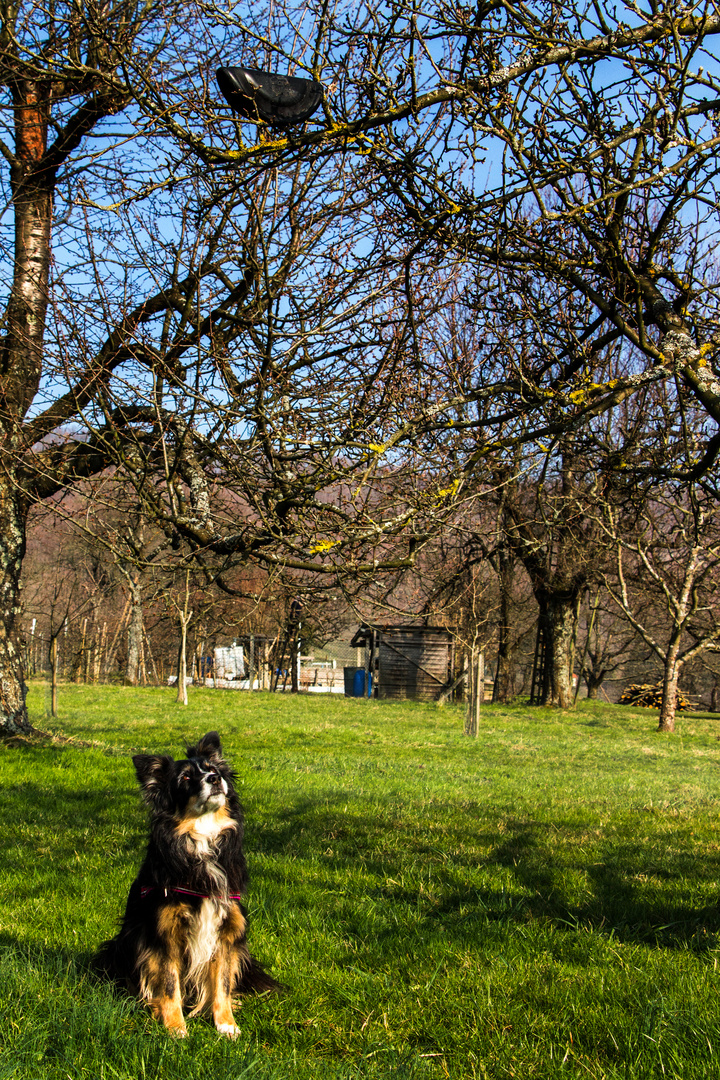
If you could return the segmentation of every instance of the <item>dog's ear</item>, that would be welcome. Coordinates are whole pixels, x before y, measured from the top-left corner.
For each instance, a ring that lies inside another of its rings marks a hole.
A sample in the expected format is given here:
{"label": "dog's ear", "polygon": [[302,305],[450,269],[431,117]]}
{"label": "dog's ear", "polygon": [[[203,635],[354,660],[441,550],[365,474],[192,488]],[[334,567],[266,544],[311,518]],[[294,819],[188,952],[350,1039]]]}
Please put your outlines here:
{"label": "dog's ear", "polygon": [[172,772],[174,761],[171,756],[135,755],[132,759],[144,800],[151,805],[157,804],[161,795],[166,791]]}
{"label": "dog's ear", "polygon": [[215,731],[211,731],[204,735],[196,745],[187,747],[187,754],[188,758],[206,758],[216,763],[222,761],[222,752],[219,734]]}

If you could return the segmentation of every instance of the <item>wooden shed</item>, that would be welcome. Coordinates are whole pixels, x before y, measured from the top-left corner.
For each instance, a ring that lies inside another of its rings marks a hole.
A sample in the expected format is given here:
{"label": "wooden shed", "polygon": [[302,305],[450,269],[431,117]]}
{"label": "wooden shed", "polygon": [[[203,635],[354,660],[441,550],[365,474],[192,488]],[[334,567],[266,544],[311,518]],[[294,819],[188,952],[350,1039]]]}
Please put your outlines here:
{"label": "wooden shed", "polygon": [[353,646],[366,645],[370,647],[369,667],[373,674],[373,694],[379,698],[392,699],[435,700],[452,681],[454,669],[454,639],[452,633],[444,628],[415,625],[398,625],[374,628],[362,626],[351,641]]}

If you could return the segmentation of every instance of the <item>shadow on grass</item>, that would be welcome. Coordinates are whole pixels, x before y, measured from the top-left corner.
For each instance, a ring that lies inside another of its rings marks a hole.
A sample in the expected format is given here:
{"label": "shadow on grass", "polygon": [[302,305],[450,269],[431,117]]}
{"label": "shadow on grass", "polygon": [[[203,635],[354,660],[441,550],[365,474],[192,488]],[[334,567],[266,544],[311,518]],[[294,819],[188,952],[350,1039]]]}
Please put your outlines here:
{"label": "shadow on grass", "polygon": [[[344,812],[340,817],[331,802],[305,799],[285,811],[284,820],[259,839],[258,851],[296,859],[310,858],[317,864],[332,844],[332,856],[323,863],[338,875],[360,865],[363,871],[389,882],[369,889],[367,894],[389,905],[423,906],[425,923],[466,944],[479,939],[483,920],[527,923],[536,920],[552,923],[560,929],[587,929],[618,940],[703,953],[714,947],[720,930],[720,910],[714,902],[699,906],[686,897],[701,884],[720,878],[720,856],[690,852],[679,857],[658,851],[656,846],[626,840],[604,841],[593,849],[579,844],[587,826],[530,821],[503,822],[496,830],[486,820],[471,840],[490,852],[483,858],[462,854],[463,841],[471,831],[460,827],[445,833],[452,853],[446,868],[437,840],[431,846],[421,829],[405,830],[399,826],[391,848],[386,842],[392,822]],[[434,898],[422,900],[421,891],[405,881],[422,877],[422,866],[430,867]],[[561,853],[553,851],[551,834],[562,832]],[[403,918],[397,917],[397,936],[402,937]],[[496,876],[498,888],[487,888],[487,880]],[[468,886],[457,886],[465,871]],[[264,867],[264,876],[273,877],[272,867]],[[348,804],[344,796],[336,805]]]}
{"label": "shadow on grass", "polygon": [[0,931],[0,949],[5,955],[9,952],[30,964],[46,966],[55,970],[59,968],[65,971],[72,971],[79,975],[93,976],[92,958],[94,954],[90,951],[67,947],[51,947],[39,942],[20,941],[16,936],[4,931]]}
{"label": "shadow on grass", "polygon": [[[618,842],[595,853],[595,859],[577,860],[573,866],[555,860],[545,841],[549,827],[545,823],[519,822],[506,827],[509,834],[498,838],[485,865],[510,871],[519,893],[510,898],[503,892],[460,890],[446,897],[438,910],[438,918],[447,917],[467,907],[473,896],[486,918],[517,921],[544,920],[563,928],[589,929],[627,943],[635,942],[704,953],[715,946],[714,935],[720,934],[720,910],[715,903],[697,907],[683,899],[694,872],[704,880],[717,877],[720,867],[717,856],[688,856],[680,866],[664,865],[640,843]],[[586,897],[579,903],[570,899],[563,879],[568,870],[586,875]]]}
{"label": "shadow on grass", "polygon": [[[280,814],[271,810],[262,832],[251,819],[247,834],[248,857],[264,855],[262,876],[280,891],[294,878],[331,873],[339,888],[336,901],[309,891],[303,898],[304,905],[326,904],[325,918],[337,921],[339,932],[363,937],[362,915],[353,913],[353,895],[364,893],[384,907],[383,926],[377,928],[390,947],[401,946],[406,929],[405,913],[411,910],[426,925],[465,945],[480,940],[487,922],[524,923],[540,919],[563,929],[581,927],[625,941],[706,952],[720,933],[720,912],[714,904],[696,905],[686,898],[691,889],[720,877],[720,857],[703,852],[671,856],[660,847],[667,839],[658,834],[650,845],[627,839],[587,841],[588,823],[488,820],[487,807],[446,816],[440,833],[430,834],[407,807],[364,803],[345,794],[332,798],[298,798]],[[4,788],[0,802],[0,825],[8,838],[21,822],[21,835],[0,848],[0,872],[21,873],[19,849],[27,860],[27,896],[76,893],[83,873],[81,853],[83,842],[102,852],[111,823],[126,826],[129,835],[107,852],[103,872],[114,895],[118,888],[112,878],[118,863],[138,865],[144,848],[143,815],[135,791],[125,787],[72,789],[78,773],[58,791],[26,779]],[[67,958],[86,970],[90,954],[70,952]],[[422,878],[431,883],[432,898],[421,887]],[[125,894],[118,889],[118,911]],[[0,946],[12,943],[0,935]]]}

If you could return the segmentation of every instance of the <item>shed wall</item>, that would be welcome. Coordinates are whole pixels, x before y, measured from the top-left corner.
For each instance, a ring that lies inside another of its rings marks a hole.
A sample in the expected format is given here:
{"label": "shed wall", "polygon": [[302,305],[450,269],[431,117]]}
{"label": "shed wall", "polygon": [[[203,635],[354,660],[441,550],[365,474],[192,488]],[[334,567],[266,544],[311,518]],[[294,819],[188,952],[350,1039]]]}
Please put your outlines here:
{"label": "shed wall", "polygon": [[378,697],[392,699],[434,700],[450,678],[451,648],[451,638],[447,631],[424,628],[382,629],[379,647]]}

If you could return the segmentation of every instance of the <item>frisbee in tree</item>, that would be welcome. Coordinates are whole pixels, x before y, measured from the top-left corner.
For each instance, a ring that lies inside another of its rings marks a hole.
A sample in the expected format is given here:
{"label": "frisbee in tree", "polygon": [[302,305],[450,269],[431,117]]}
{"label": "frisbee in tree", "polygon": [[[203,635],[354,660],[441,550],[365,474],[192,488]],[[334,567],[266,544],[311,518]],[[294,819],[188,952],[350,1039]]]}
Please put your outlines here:
{"label": "frisbee in tree", "polygon": [[312,115],[321,103],[323,94],[322,84],[316,81],[293,76],[287,76],[239,67],[220,67],[216,75],[220,90],[234,112],[249,119],[262,120],[274,126],[287,126],[302,123]]}

